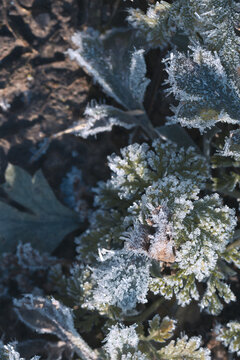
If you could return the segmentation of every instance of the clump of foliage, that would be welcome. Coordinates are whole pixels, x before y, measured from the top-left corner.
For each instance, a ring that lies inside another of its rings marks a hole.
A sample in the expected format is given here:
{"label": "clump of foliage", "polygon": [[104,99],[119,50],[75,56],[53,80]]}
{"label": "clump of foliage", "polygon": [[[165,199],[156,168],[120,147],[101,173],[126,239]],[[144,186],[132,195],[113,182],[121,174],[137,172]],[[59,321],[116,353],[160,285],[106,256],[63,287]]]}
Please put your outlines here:
{"label": "clump of foliage", "polygon": [[[240,8],[238,2],[233,0],[177,0],[172,2],[162,1],[149,6],[146,12],[132,7],[128,12],[129,27],[111,29],[102,34],[93,28],[77,33],[72,38],[76,50],[69,49],[68,54],[72,60],[76,60],[114,102],[110,105],[93,101],[85,110],[85,121],[78,123],[78,135],[85,138],[121,126],[129,131],[129,144],[107,158],[111,174],[108,180],[99,182],[94,189],[94,209],[88,212],[88,227],[76,240],[77,259],[66,269],[52,257],[35,252],[29,245],[19,245],[16,256],[22,267],[29,261],[27,254],[31,254],[31,272],[42,267],[43,259],[47,259],[48,282],[53,290],[49,298],[39,294],[30,294],[14,301],[15,311],[21,321],[38,334],[53,334],[59,341],[45,340],[56,359],[79,357],[84,360],[111,359],[207,360],[212,357],[201,336],[178,335],[178,321],[171,316],[181,308],[197,304],[202,312],[213,316],[221,313],[224,305],[237,300],[231,286],[231,279],[237,276],[240,265],[238,218],[240,150],[239,123],[240,86],[239,77],[240,61],[238,32]],[[171,50],[163,60],[166,71],[166,95],[175,96],[173,114],[163,126],[153,127],[143,100],[151,79],[146,78],[147,69],[144,57],[151,48],[164,49],[167,45]],[[7,181],[11,185],[4,188],[10,198],[25,205],[34,214],[21,214],[10,205],[2,204],[12,214],[31,219],[46,211],[35,191],[36,182],[44,183],[43,198],[50,193],[41,173],[27,180],[31,190],[32,201],[16,190],[17,178],[26,176],[18,168],[13,182],[7,170]],[[218,339],[232,351],[240,354],[239,342],[240,336],[238,319],[218,328]],[[47,213],[61,220],[64,213],[69,217],[69,227],[75,229],[76,217],[58,203],[51,193],[51,206]],[[75,200],[72,189],[66,189],[74,174],[81,180],[81,172],[75,170],[63,183],[62,187],[71,200],[70,206],[78,212],[83,203]],[[20,359],[17,344],[1,345],[2,359]],[[98,348],[92,349],[85,339],[84,330],[102,341]],[[184,127],[199,130],[197,141]],[[141,135],[138,143],[132,140],[137,129]],[[164,306],[170,313],[160,318]],[[81,221],[87,216],[81,214]]]}
{"label": "clump of foliage", "polygon": [[231,321],[225,326],[227,327],[219,327],[218,330],[219,334],[218,336],[218,340],[222,341],[224,345],[229,347],[229,351],[232,353],[236,351],[237,355],[240,355],[240,323],[236,321]]}

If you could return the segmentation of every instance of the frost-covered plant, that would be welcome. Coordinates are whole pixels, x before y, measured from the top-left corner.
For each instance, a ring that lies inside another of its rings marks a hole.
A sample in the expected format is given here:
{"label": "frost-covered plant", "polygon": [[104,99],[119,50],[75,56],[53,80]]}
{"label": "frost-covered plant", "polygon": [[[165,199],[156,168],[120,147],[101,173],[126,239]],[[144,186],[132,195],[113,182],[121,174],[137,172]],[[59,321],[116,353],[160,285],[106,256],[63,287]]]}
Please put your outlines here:
{"label": "frost-covered plant", "polygon": [[219,341],[223,342],[224,345],[228,347],[231,353],[236,352],[238,356],[239,354],[240,356],[240,323],[236,321],[231,321],[224,327],[218,326],[217,330],[219,334],[217,338]]}
{"label": "frost-covered plant", "polygon": [[[63,270],[60,263],[55,264],[55,259],[38,253],[27,244],[18,247],[15,259],[22,268],[32,271],[45,269],[44,260],[52,266],[48,280],[61,301],[41,296],[27,295],[14,303],[18,317],[29,327],[38,333],[56,335],[71,360],[74,353],[82,359],[137,360],[157,359],[162,360],[210,360],[210,351],[202,346],[201,337],[180,336],[171,341],[177,322],[166,316],[161,321],[158,313],[163,302],[170,300],[171,312],[178,315],[177,306],[184,306],[197,302],[200,308],[213,315],[219,314],[224,304],[236,300],[228,282],[240,269],[239,234],[237,227],[240,177],[239,173],[240,143],[239,139],[240,87],[239,76],[240,72],[239,37],[240,7],[238,0],[176,0],[171,2],[161,1],[149,6],[146,13],[138,9],[129,9],[128,20],[132,27],[107,30],[104,34],[91,28],[75,34],[72,38],[75,49],[68,49],[68,55],[87,71],[112,100],[111,106],[101,102],[92,101],[85,110],[85,119],[76,126],[79,135],[85,138],[110,130],[116,125],[124,127],[131,132],[137,125],[140,129],[140,142],[145,138],[145,143],[134,143],[129,136],[130,145],[107,158],[112,177],[95,188],[94,211],[88,212],[89,228],[76,239],[77,247],[76,263]],[[146,76],[147,72],[145,57],[149,49],[159,47],[161,52],[166,45],[172,46],[170,52],[163,61],[166,66],[166,92],[174,95],[176,102],[171,108],[174,114],[167,119],[169,126],[153,127],[144,100],[150,81]],[[234,321],[219,329],[218,339],[239,355],[239,322]],[[78,210],[73,189],[76,178],[81,182],[81,174],[73,169],[61,187],[70,201],[69,205]],[[85,331],[95,331],[97,341],[104,340],[101,349],[92,349],[79,334]],[[177,125],[198,129],[203,137],[197,138]],[[8,344],[9,359],[21,360],[19,353]],[[58,350],[56,357],[62,360],[64,350]]]}
{"label": "frost-covered plant", "polygon": [[[221,298],[228,303],[236,298],[225,281],[227,277],[226,269],[222,265],[223,261],[239,263],[234,249],[227,248],[233,235],[236,224],[235,211],[224,204],[218,194],[206,195],[200,198],[200,189],[204,189],[209,174],[206,160],[192,149],[179,148],[171,142],[164,143],[156,139],[150,148],[146,143],[131,145],[121,150],[121,156],[113,155],[109,158],[109,165],[112,171],[111,179],[104,183],[100,183],[96,191],[95,203],[98,208],[89,220],[92,226],[77,240],[79,256],[85,259],[87,254],[102,247],[116,251],[107,255],[107,259],[102,258],[100,265],[94,269],[91,278],[93,289],[87,304],[98,308],[107,303],[121,308],[123,312],[134,309],[137,302],[142,303],[146,301],[147,283],[150,290],[169,299],[174,295],[182,306],[190,303],[192,299],[198,300],[201,308],[207,308],[210,313],[218,313],[222,308]],[[158,275],[148,271],[149,263],[154,261],[159,265]],[[199,281],[206,285],[206,291],[200,295],[198,288]],[[170,273],[165,274],[160,264],[167,266]],[[122,247],[124,242],[124,250],[116,250]],[[134,292],[135,300],[131,297]],[[142,293],[138,289],[142,287]]]}
{"label": "frost-covered plant", "polygon": [[149,267],[150,265],[143,255],[123,250],[124,251],[112,252],[108,253],[105,259],[102,257],[101,265],[95,268],[94,267],[91,279],[93,288],[89,293],[90,298],[85,305],[90,309],[96,308],[100,310],[107,306],[111,305],[121,308],[126,312],[129,310],[135,309],[137,303],[146,303],[147,301],[146,294],[147,296],[149,281]]}
{"label": "frost-covered plant", "polygon": [[[25,359],[21,357],[19,353],[17,352],[12,344],[7,344],[9,345],[0,345],[0,359],[3,360],[25,360]],[[34,357],[29,360],[38,360],[41,358],[38,356],[34,356]]]}
{"label": "frost-covered plant", "polygon": [[81,359],[86,360],[97,360],[98,356],[96,352],[92,350],[76,331],[73,320],[72,310],[62,304],[53,298],[49,299],[41,297],[35,297],[31,295],[27,295],[19,300],[14,300],[15,309],[20,319],[29,327],[33,330],[41,334],[49,334],[57,336],[61,340],[74,352],[76,352]]}
{"label": "frost-covered plant", "polygon": [[120,324],[112,326],[105,340],[106,342],[104,348],[108,355],[108,359],[113,360],[123,359],[140,360],[154,359],[169,360],[193,359],[196,360],[210,360],[210,350],[201,347],[201,337],[193,337],[189,339],[186,335],[176,341],[172,340],[168,345],[166,345],[159,350],[153,345],[148,343],[153,340],[153,344],[160,343],[165,343],[168,339],[172,337],[175,326],[174,321],[173,321],[167,317],[162,320],[161,325],[159,316],[155,316],[152,321],[149,321],[149,336],[144,336],[140,329],[138,329],[136,324],[127,327]]}
{"label": "frost-covered plant", "polygon": [[[169,123],[179,123],[184,126],[198,128],[201,132],[221,122],[239,124],[239,107],[240,99],[239,88],[240,84],[239,79],[240,59],[239,50],[239,33],[240,11],[239,2],[234,0],[204,0],[200,2],[196,0],[177,0],[170,4],[162,0],[150,6],[145,15],[141,10],[130,9],[128,19],[130,23],[137,31],[140,38],[147,39],[149,44],[145,47],[161,47],[167,43],[177,44],[178,50],[171,53],[165,61],[169,79],[165,82],[170,86],[168,91],[173,93],[179,102],[178,106],[172,107],[175,116],[169,118]],[[225,142],[227,150],[229,143],[233,143],[231,138]],[[186,54],[186,44],[191,44],[188,54]],[[224,152],[232,157],[232,152],[226,151]]]}
{"label": "frost-covered plant", "polygon": [[88,122],[78,134],[85,138],[91,135],[95,135],[104,131],[110,131],[115,124],[129,129],[139,125],[150,137],[155,137],[155,131],[150,122],[144,109],[143,102],[146,89],[150,81],[145,77],[146,67],[144,56],[144,49],[139,48],[136,37],[132,31],[128,29],[113,29],[105,33],[104,35],[95,30],[90,28],[85,32],[78,32],[72,38],[73,43],[77,46],[77,50],[69,49],[68,52],[70,58],[77,61],[101,86],[107,95],[113,98],[124,110],[108,105],[93,102],[86,108],[85,115]]}
{"label": "frost-covered plant", "polygon": [[173,109],[175,115],[168,120],[172,123],[180,122],[184,126],[191,127],[195,127],[202,131],[213,126],[219,122],[223,122],[235,124],[239,124],[239,111],[240,95],[235,83],[228,77],[226,72],[217,53],[213,53],[199,46],[192,47],[192,54],[187,56],[181,52],[172,53],[167,61],[168,83],[170,87],[169,91],[172,92],[179,101],[179,105]]}

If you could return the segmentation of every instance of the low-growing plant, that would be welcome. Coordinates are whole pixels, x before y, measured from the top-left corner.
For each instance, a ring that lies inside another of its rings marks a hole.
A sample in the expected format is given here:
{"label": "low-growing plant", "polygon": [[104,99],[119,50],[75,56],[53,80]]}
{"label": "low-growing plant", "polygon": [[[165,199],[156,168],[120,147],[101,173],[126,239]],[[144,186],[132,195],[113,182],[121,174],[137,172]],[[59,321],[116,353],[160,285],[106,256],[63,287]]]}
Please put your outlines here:
{"label": "low-growing plant", "polygon": [[[240,138],[239,134],[240,88],[239,73],[240,69],[239,36],[240,6],[237,0],[177,0],[157,2],[148,6],[147,12],[131,7],[128,12],[129,27],[111,29],[103,33],[91,28],[73,35],[72,39],[75,49],[69,49],[68,54],[72,60],[76,60],[112,100],[111,104],[92,102],[86,107],[85,120],[75,126],[78,135],[84,138],[111,130],[115,126],[124,127],[129,133],[129,145],[120,149],[119,153],[110,155],[107,160],[111,173],[109,180],[99,182],[94,189],[94,208],[80,218],[88,217],[88,227],[76,240],[76,258],[67,271],[55,258],[37,253],[36,262],[41,267],[43,257],[47,259],[47,277],[52,290],[52,297],[30,294],[14,301],[14,308],[20,320],[38,334],[53,334],[59,341],[45,338],[49,348],[54,349],[48,359],[79,357],[84,360],[107,359],[207,360],[212,357],[205,338],[178,333],[184,321],[177,321],[179,308],[198,305],[200,317],[206,312],[213,317],[220,314],[226,304],[237,300],[230,281],[237,276],[240,265],[239,240],[239,178]],[[144,99],[149,83],[145,56],[150,49],[166,49],[167,45],[170,50],[162,60],[165,65],[165,94],[172,99],[172,114],[163,125],[163,119],[159,119],[159,126],[153,126]],[[240,327],[237,319],[217,327],[218,339],[233,352],[240,354]],[[17,344],[1,345],[1,359],[20,359]],[[34,182],[27,178],[32,188],[32,202],[22,203],[37,213],[25,216],[31,218],[38,214],[38,198],[34,192]],[[24,254],[36,254],[29,244],[19,246],[17,252],[21,251],[21,267],[29,260]],[[75,229],[75,218],[61,205],[58,219],[69,215],[69,229]],[[23,197],[14,197],[17,189],[4,186],[10,198],[20,201]],[[95,339],[96,348],[90,347],[86,333],[90,333]],[[70,206],[77,210],[80,202],[72,196]],[[10,212],[20,216],[20,211],[1,203]],[[52,200],[54,207],[47,212],[55,216],[57,204]],[[69,194],[68,183],[66,178],[63,185],[65,194]],[[132,141],[139,129],[139,142]],[[35,178],[43,181],[42,175],[38,173]],[[59,242],[65,232],[60,231]],[[10,176],[7,169],[7,183]],[[39,235],[44,240],[45,233]]]}

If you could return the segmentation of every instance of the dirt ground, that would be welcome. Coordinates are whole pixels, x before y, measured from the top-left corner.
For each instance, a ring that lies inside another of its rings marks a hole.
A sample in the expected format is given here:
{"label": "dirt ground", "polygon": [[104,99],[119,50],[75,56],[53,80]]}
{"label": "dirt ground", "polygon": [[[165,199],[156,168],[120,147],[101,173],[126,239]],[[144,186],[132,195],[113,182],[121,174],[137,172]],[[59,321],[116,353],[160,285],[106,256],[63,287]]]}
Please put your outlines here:
{"label": "dirt ground", "polygon": [[[107,98],[101,90],[82,69],[65,54],[66,50],[72,46],[71,37],[75,31],[91,26],[102,31],[115,26],[127,26],[125,20],[126,8],[133,5],[132,1],[106,0],[0,0],[0,166],[0,182],[4,182],[4,173],[8,163],[17,164],[32,174],[40,167],[57,197],[62,200],[60,186],[66,173],[74,166],[82,170],[85,187],[80,192],[90,207],[92,200],[91,188],[99,181],[108,177],[109,173],[106,163],[106,156],[128,144],[129,139],[127,131],[121,129],[86,140],[65,131],[82,120],[85,107],[91,99],[101,100]],[[161,60],[164,54],[155,49],[147,55],[148,76],[153,80],[147,90],[145,105],[148,113],[154,124],[162,125],[166,116],[170,114],[169,106],[170,98],[164,100],[162,81],[165,77]],[[178,316],[184,316],[188,319],[183,328],[190,335],[202,335],[205,343],[213,352],[215,360],[223,360],[228,358],[225,350],[216,340],[212,330],[217,321],[224,323],[240,314],[237,304],[227,306],[218,319],[205,315],[195,318],[191,315],[195,308],[189,308]],[[23,337],[22,328],[9,308],[9,304],[3,301],[1,305],[0,324],[0,334],[11,340],[32,336],[28,330]],[[74,257],[74,236],[64,240],[55,253],[60,258],[65,258],[71,261]],[[49,147],[45,153],[38,157],[37,150],[42,142],[51,137]],[[137,7],[146,8],[146,2],[138,0],[133,4]],[[234,285],[236,293],[240,294],[239,284],[236,280]],[[107,99],[107,104],[111,104],[112,99]],[[57,139],[52,137],[59,133]]]}

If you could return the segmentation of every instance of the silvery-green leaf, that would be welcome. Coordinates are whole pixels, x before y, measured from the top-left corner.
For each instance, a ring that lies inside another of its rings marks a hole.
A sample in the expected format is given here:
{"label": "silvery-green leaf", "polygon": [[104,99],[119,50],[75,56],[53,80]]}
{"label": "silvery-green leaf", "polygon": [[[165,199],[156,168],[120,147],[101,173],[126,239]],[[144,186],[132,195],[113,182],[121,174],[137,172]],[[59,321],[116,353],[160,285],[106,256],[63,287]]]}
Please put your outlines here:
{"label": "silvery-green leaf", "polygon": [[186,56],[180,53],[172,53],[168,61],[167,70],[169,77],[170,90],[179,101],[179,105],[173,109],[175,114],[170,120],[171,123],[175,123],[180,122],[182,126],[193,127],[197,127],[202,131],[213,126],[218,122],[239,123],[240,104],[240,100],[239,92],[232,81],[228,77],[221,63],[220,59],[217,55],[205,50],[199,46],[193,49],[193,56]]}
{"label": "silvery-green leaf", "polygon": [[127,29],[114,29],[103,34],[91,28],[84,32],[79,32],[73,35],[72,40],[74,44],[78,47],[76,50],[70,49],[68,51],[70,58],[77,61],[102,87],[106,94],[110,96],[120,104],[130,110],[142,109],[142,103],[145,91],[148,84],[149,80],[145,78],[146,68],[143,50],[135,50],[137,43],[134,39],[134,31]]}

